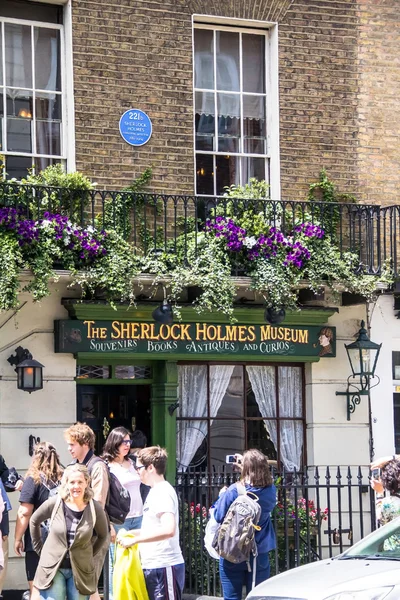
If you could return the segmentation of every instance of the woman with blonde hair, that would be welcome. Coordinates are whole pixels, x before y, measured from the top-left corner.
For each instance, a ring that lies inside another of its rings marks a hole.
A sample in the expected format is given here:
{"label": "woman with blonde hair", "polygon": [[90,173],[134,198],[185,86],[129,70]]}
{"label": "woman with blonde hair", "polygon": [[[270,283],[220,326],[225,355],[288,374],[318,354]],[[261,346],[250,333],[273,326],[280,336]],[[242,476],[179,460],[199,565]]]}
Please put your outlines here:
{"label": "woman with blonde hair", "polygon": [[63,470],[56,450],[53,444],[46,442],[40,442],[35,446],[32,461],[25,478],[19,497],[20,506],[18,510],[15,531],[15,553],[20,557],[25,550],[25,568],[30,591],[32,594],[32,585],[39,559],[36,553],[33,549],[28,525],[32,514],[52,495],[56,492],[61,480]]}
{"label": "woman with blonde hair", "polygon": [[[30,523],[30,530],[34,549],[40,557],[34,581],[34,589],[39,590],[40,598],[44,600],[84,600],[96,591],[99,574],[96,569],[97,558],[104,557],[109,545],[109,529],[108,520],[101,504],[93,499],[93,493],[90,487],[90,475],[85,465],[77,463],[66,467],[58,494],[45,502],[32,516]],[[50,518],[48,537],[43,544],[40,525]]]}

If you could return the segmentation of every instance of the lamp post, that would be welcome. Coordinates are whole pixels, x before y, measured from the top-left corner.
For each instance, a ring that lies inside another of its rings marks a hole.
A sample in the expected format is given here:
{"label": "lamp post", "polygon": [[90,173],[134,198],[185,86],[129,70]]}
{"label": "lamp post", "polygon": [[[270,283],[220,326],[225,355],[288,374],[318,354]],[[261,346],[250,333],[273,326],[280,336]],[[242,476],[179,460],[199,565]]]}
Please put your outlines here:
{"label": "lamp post", "polygon": [[[345,392],[335,392],[339,396],[346,396],[347,402],[347,420],[350,420],[351,415],[355,412],[356,406],[360,404],[363,396],[369,397],[370,390],[380,383],[379,377],[375,375],[375,371],[380,351],[382,344],[377,344],[371,341],[365,328],[365,323],[362,319],[360,328],[356,341],[345,346],[352,372],[347,381],[347,388]],[[370,382],[375,376],[378,380],[375,385],[371,386]]]}

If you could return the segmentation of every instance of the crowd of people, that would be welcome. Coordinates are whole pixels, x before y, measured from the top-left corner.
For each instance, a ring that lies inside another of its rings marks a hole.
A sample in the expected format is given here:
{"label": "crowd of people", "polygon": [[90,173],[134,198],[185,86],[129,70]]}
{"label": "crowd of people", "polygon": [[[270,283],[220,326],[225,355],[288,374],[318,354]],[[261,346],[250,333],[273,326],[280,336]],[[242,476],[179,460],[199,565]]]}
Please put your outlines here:
{"label": "crowd of people", "polygon": [[[165,478],[167,459],[167,451],[159,446],[147,447],[145,435],[139,431],[129,432],[125,427],[117,427],[109,432],[100,457],[95,454],[96,435],[86,423],[76,423],[63,432],[73,462],[64,468],[54,445],[48,442],[39,442],[34,449],[31,465],[23,478],[0,457],[0,525],[2,536],[0,551],[0,600],[7,566],[9,526],[8,514],[11,508],[9,492],[19,492],[19,506],[16,519],[14,547],[17,556],[24,556],[28,588],[23,600],[92,600],[99,600],[98,583],[108,553],[109,559],[108,576],[103,583],[109,586],[109,599],[127,600],[126,590],[121,588],[117,569],[114,576],[115,557],[133,548],[138,549],[138,562],[146,597],[134,592],[132,596],[144,600],[181,600],[185,578],[185,567],[179,541],[179,504],[175,489]],[[276,491],[270,471],[267,457],[257,450],[249,450],[242,455],[236,455],[235,467],[241,471],[240,482],[222,490],[214,506],[214,519],[222,525],[241,494],[255,499],[260,508],[255,529],[253,556],[232,563],[220,554],[220,575],[225,600],[240,600],[244,584],[247,589],[269,577],[269,551],[275,548],[275,535],[270,515],[276,503]],[[122,489],[128,500],[122,518],[117,519],[110,506]],[[124,572],[124,579],[134,587],[139,573]]]}

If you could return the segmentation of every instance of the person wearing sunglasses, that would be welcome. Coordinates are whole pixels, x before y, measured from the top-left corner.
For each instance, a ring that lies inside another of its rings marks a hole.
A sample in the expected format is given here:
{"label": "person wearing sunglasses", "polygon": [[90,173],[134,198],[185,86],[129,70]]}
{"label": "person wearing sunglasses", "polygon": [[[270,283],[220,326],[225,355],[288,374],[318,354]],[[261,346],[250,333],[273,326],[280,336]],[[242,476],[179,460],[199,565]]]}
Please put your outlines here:
{"label": "person wearing sunglasses", "polygon": [[[143,503],[140,491],[140,486],[141,482],[140,477],[135,468],[133,461],[128,456],[131,451],[131,440],[130,433],[125,427],[116,427],[110,431],[103,449],[102,458],[108,465],[110,470],[129,493],[130,497],[130,509],[125,521],[122,525],[113,524],[116,533],[123,528],[127,530],[136,529],[140,529],[142,521],[143,509]],[[109,598],[112,600],[113,596],[113,568],[115,553],[115,546],[113,542],[110,546],[109,575]]]}

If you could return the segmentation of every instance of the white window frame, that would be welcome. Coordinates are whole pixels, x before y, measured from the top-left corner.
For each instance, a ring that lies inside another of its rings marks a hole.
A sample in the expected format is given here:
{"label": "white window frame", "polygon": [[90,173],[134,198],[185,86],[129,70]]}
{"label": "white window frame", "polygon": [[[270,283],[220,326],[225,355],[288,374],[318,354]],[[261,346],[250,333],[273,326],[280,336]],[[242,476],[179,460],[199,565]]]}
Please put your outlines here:
{"label": "white window frame", "polygon": [[[214,31],[229,31],[237,33],[247,33],[260,35],[264,34],[266,43],[265,48],[265,94],[250,94],[256,96],[266,96],[266,129],[267,133],[266,140],[267,150],[266,154],[252,154],[241,152],[229,152],[233,156],[257,158],[264,158],[265,162],[269,161],[269,174],[270,196],[272,200],[280,200],[281,195],[280,178],[279,133],[279,100],[278,77],[278,27],[276,23],[269,23],[249,20],[220,18],[203,15],[193,15],[193,66],[195,63],[194,29],[206,29]],[[217,96],[215,69],[216,54],[214,49],[214,89],[195,88],[195,65],[193,68],[193,134],[195,187],[197,195],[196,166],[196,154],[213,156],[214,166],[215,167],[216,156],[226,156],[228,152],[207,151],[196,150],[196,115],[195,92],[210,92]],[[244,93],[241,88],[239,92],[226,92],[239,95],[242,109]],[[240,77],[242,80],[242,49],[240,43]],[[241,119],[241,140],[243,140],[243,119]],[[217,135],[218,120],[215,118],[215,135]],[[241,172],[242,162],[240,159],[239,166]],[[216,192],[214,178],[214,192]]]}
{"label": "white window frame", "polygon": [[[74,123],[73,82],[72,25],[71,5],[72,0],[54,2],[47,0],[40,0],[44,4],[57,4],[63,8],[63,24],[50,23],[45,21],[40,21],[7,17],[0,16],[2,55],[4,78],[6,73],[5,56],[5,39],[4,32],[6,23],[56,30],[60,32],[60,59],[61,81],[61,108],[60,149],[60,155],[40,154],[36,152],[36,140],[33,134],[32,139],[32,152],[28,153],[24,152],[10,151],[2,149],[0,153],[6,156],[16,156],[32,158],[32,164],[36,158],[46,158],[58,160],[65,166],[68,172],[75,172],[75,146]],[[34,58],[32,51],[32,88],[17,88],[23,91],[30,91],[33,95],[33,120],[35,116],[35,106],[34,97],[35,91],[40,91],[35,87]],[[6,112],[3,118],[4,141],[7,139]],[[6,92],[7,86],[3,87],[3,102],[6,110]]]}

